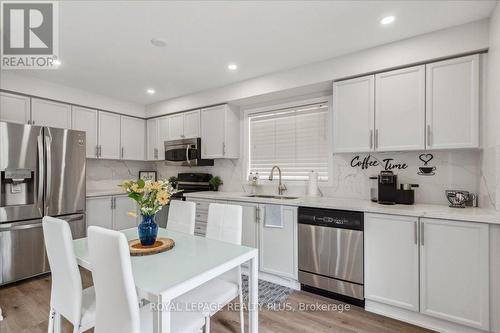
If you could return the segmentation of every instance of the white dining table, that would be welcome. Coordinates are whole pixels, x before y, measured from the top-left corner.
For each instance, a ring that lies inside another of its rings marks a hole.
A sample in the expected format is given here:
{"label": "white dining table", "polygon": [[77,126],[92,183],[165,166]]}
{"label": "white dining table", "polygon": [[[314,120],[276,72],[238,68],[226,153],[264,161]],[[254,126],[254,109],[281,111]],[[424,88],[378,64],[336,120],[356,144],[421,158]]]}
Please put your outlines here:
{"label": "white dining table", "polygon": [[[258,333],[258,253],[257,249],[172,231],[160,228],[158,233],[158,237],[168,237],[175,241],[174,248],[166,252],[153,255],[131,257],[132,268],[135,283],[140,298],[159,304],[162,311],[152,311],[154,333],[169,333],[171,325],[170,303],[177,297],[234,268],[249,261],[249,332]],[[88,243],[87,238],[82,238],[73,241],[75,255],[80,266],[92,272],[92,266],[89,258]],[[121,230],[129,240],[137,239],[137,228]]]}

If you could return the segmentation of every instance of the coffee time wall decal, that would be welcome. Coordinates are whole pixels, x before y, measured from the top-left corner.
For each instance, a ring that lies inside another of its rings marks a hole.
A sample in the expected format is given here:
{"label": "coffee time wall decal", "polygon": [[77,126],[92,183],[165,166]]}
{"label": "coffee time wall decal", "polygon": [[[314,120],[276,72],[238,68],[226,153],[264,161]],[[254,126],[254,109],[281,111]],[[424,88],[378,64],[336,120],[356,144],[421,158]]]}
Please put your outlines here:
{"label": "coffee time wall decal", "polygon": [[395,162],[394,158],[387,158],[380,160],[370,154],[369,154],[362,158],[359,154],[353,158],[350,163],[351,167],[357,168],[361,168],[363,170],[367,169],[370,167],[376,167],[381,166],[385,170],[398,170],[407,169],[408,165],[403,162]]}
{"label": "coffee time wall decal", "polygon": [[[403,161],[397,161],[393,158],[389,158],[379,159],[369,153],[368,155],[363,156],[357,155],[352,158],[350,162],[350,166],[354,168],[359,168],[365,170],[375,167],[380,167],[384,170],[392,171],[399,170],[404,170],[408,168],[408,164]],[[423,162],[424,166],[419,167],[416,174],[423,176],[431,176],[435,175],[436,167],[434,166],[428,166],[429,162],[435,157],[429,153],[419,154],[419,160]]]}

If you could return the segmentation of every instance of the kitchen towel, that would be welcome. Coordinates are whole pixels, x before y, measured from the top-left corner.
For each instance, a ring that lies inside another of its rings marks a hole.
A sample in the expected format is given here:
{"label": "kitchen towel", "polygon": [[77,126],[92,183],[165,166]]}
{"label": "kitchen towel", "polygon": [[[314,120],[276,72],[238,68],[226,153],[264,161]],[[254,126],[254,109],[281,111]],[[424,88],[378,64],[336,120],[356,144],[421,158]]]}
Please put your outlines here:
{"label": "kitchen towel", "polygon": [[282,209],[283,208],[279,205],[265,205],[264,208],[264,227],[283,228]]}

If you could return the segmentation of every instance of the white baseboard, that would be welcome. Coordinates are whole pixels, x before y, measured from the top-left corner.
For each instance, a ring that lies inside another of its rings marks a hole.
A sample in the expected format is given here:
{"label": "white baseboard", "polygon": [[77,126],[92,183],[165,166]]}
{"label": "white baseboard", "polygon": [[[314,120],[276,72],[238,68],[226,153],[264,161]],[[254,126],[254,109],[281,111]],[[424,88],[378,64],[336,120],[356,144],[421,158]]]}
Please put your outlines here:
{"label": "white baseboard", "polygon": [[[286,287],[296,290],[300,290],[300,284],[298,281],[285,278],[259,271],[258,273],[259,279],[277,284]],[[244,275],[248,275],[248,268],[244,266],[242,266],[242,272]]]}
{"label": "white baseboard", "polygon": [[404,309],[385,304],[380,303],[373,301],[365,300],[365,310],[371,312],[395,319],[428,329],[444,333],[486,333],[487,331],[477,329],[457,324],[447,321]]}

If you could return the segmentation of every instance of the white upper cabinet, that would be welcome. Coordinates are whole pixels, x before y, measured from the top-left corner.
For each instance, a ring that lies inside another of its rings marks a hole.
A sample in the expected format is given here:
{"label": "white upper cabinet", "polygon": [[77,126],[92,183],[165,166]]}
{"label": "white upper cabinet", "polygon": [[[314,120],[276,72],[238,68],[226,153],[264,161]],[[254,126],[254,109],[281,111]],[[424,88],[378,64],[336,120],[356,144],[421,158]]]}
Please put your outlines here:
{"label": "white upper cabinet", "polygon": [[425,149],[425,65],[412,67],[377,74],[375,77],[376,92],[375,97],[375,140],[374,145],[376,151],[396,151],[421,150]]}
{"label": "white upper cabinet", "polygon": [[200,137],[200,110],[194,110],[196,111],[185,112],[184,115],[184,138],[195,138]]}
{"label": "white upper cabinet", "polygon": [[201,110],[201,130],[202,158],[212,159],[219,158],[239,158],[239,115],[238,110],[233,109],[228,105],[220,105],[213,107]]}
{"label": "white upper cabinet", "polygon": [[169,140],[169,118],[167,117],[163,117],[158,119],[158,123],[159,135],[158,133],[159,141],[159,146],[163,151],[164,149],[164,142]]}
{"label": "white upper cabinet", "polygon": [[160,156],[162,156],[159,143],[160,143],[159,138],[159,121],[156,117],[155,119],[151,119],[147,120],[147,160],[152,161],[160,159]]}
{"label": "white upper cabinet", "polygon": [[183,139],[184,137],[184,115],[181,113],[173,116],[168,117],[168,125],[169,123],[168,130],[168,139],[170,140],[174,140]]}
{"label": "white upper cabinet", "polygon": [[338,82],[334,82],[333,89],[333,149],[335,153],[350,152],[367,152],[373,150],[374,110],[374,85],[375,81],[373,75]]}
{"label": "white upper cabinet", "polygon": [[26,124],[30,123],[30,97],[0,92],[0,121],[18,123],[22,124]]}
{"label": "white upper cabinet", "polygon": [[121,152],[120,137],[120,127],[121,129],[120,115],[115,114],[107,112],[103,112],[99,111],[98,113],[99,123],[98,127],[99,131],[99,154],[100,158],[107,159],[120,159]]}
{"label": "white upper cabinet", "polygon": [[419,257],[418,232],[418,218],[414,217],[397,216],[381,214],[365,214],[364,250],[365,256],[364,260],[365,270],[365,298],[371,300],[395,306],[417,312],[419,311]]}
{"label": "white upper cabinet", "polygon": [[98,111],[81,107],[72,106],[72,124],[71,128],[75,130],[86,131],[86,153],[88,158],[98,158]]}
{"label": "white upper cabinet", "polygon": [[426,65],[426,99],[427,149],[474,148],[479,147],[479,55],[474,55],[433,63]]}
{"label": "white upper cabinet", "polygon": [[420,311],[425,314],[487,331],[489,330],[489,224],[422,218],[420,222],[422,226],[420,239],[421,243],[420,257],[421,262],[420,275],[421,286],[420,291]]}
{"label": "white upper cabinet", "polygon": [[31,104],[32,112],[32,124],[42,126],[54,127],[59,128],[65,128],[70,129],[72,124],[71,123],[71,105],[62,103],[45,100],[42,99],[32,98]]}
{"label": "white upper cabinet", "polygon": [[125,160],[145,160],[145,121],[142,119],[131,117],[121,116],[121,158]]}

